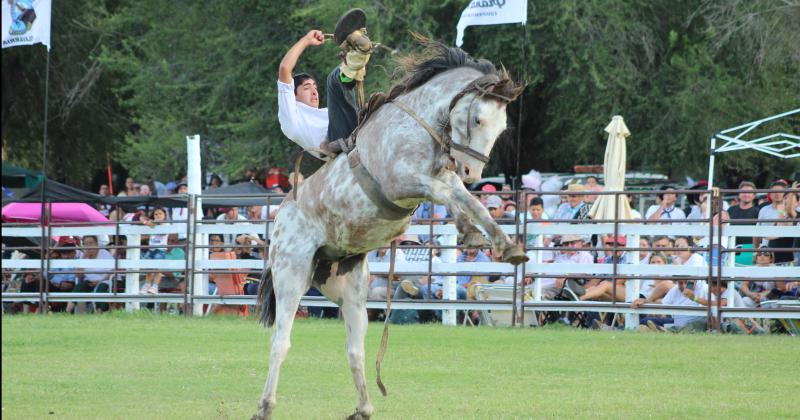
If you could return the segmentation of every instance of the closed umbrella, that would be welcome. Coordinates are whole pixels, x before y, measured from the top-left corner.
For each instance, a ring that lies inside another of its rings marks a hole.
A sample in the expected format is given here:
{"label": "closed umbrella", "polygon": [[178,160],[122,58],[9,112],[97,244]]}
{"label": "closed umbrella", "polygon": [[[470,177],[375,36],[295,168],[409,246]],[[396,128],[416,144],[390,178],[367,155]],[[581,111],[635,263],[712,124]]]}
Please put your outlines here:
{"label": "closed umbrella", "polygon": [[[109,220],[104,216],[95,208],[85,203],[48,203],[51,223],[88,222],[105,223]],[[29,203],[16,202],[7,205],[2,208],[2,222],[31,223],[41,221],[41,212],[42,204],[33,202]]]}
{"label": "closed umbrella", "polygon": [[[626,139],[630,134],[621,116],[614,116],[605,130],[608,134],[608,141],[604,159],[604,170],[605,184],[604,191],[623,191],[625,186],[626,162]],[[615,219],[614,195],[600,195],[589,212],[589,217],[596,219]],[[631,209],[626,195],[617,195],[618,215],[620,219],[631,219]]]}

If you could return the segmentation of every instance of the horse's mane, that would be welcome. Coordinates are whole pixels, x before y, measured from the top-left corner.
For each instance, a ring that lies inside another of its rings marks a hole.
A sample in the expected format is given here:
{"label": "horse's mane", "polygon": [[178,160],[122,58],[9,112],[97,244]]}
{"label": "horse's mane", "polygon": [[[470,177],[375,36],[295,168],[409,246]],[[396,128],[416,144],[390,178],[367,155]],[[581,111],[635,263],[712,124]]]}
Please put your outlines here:
{"label": "horse's mane", "polygon": [[381,92],[374,93],[361,111],[359,120],[362,124],[368,117],[384,104],[393,100],[403,94],[407,93],[424,84],[437,75],[449,70],[462,67],[471,68],[477,70],[483,74],[496,76],[499,81],[492,89],[497,94],[511,98],[516,98],[524,87],[516,86],[508,73],[504,68],[498,71],[490,61],[483,59],[475,59],[462,49],[458,48],[448,47],[440,42],[429,39],[413,31],[412,35],[425,49],[420,53],[413,53],[400,56],[395,60],[400,70],[405,72],[405,77],[391,88],[388,94]]}

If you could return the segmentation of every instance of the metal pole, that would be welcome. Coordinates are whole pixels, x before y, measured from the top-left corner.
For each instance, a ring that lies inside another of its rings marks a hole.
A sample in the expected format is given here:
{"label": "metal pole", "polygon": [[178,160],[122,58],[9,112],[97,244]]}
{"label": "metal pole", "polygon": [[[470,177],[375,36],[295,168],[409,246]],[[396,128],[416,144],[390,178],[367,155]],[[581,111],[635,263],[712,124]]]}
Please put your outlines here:
{"label": "metal pole", "polygon": [[42,225],[42,242],[40,260],[40,287],[39,306],[41,315],[46,312],[45,291],[46,287],[45,282],[49,283],[45,278],[45,261],[48,260],[47,266],[49,263],[49,236],[46,235],[45,227],[47,219],[45,202],[46,198],[47,161],[48,117],[49,91],[50,57],[50,51],[47,47],[44,105],[43,135],[42,150],[42,166],[41,199],[40,222]]}
{"label": "metal pole", "polygon": [[[517,127],[516,150],[516,163],[513,190],[519,190],[520,172],[520,158],[521,152],[520,148],[523,111],[523,103],[524,91],[519,97],[519,109]],[[524,42],[520,43],[521,49],[523,76],[522,83],[525,83],[527,77],[526,70],[526,56],[525,52],[527,43],[527,27],[524,22],[521,26],[523,34],[523,38]]]}
{"label": "metal pole", "polygon": [[[709,199],[711,196],[711,190],[713,186],[713,179],[715,160],[716,137],[715,135],[711,137],[710,154],[709,161],[708,180],[708,184],[707,188],[709,192]],[[710,217],[711,205],[707,206],[705,217]]]}

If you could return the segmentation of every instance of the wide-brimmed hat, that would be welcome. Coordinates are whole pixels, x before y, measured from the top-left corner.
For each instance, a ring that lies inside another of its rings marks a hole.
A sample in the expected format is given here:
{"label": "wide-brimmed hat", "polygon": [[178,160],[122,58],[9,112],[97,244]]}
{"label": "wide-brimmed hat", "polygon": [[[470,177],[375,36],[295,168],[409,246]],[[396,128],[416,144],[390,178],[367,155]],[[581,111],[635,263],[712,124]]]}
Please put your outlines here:
{"label": "wide-brimmed hat", "polygon": [[349,10],[342,15],[337,22],[334,32],[334,39],[337,45],[341,45],[353,31],[366,27],[366,21],[367,19],[365,11],[359,8],[355,8]]}
{"label": "wide-brimmed hat", "polygon": [[585,186],[575,183],[571,183],[573,184],[568,184],[566,190],[568,192],[582,192],[586,191],[586,190]]}
{"label": "wide-brimmed hat", "polygon": [[584,238],[582,235],[572,234],[568,234],[566,235],[562,235],[561,238],[561,242],[562,244],[572,242],[578,242],[576,241],[584,242]]}

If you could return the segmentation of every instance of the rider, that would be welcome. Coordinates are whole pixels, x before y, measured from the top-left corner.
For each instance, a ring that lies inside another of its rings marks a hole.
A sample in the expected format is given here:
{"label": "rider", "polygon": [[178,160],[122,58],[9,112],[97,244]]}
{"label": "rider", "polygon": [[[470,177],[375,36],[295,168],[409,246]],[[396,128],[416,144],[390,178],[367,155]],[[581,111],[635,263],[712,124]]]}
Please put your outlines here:
{"label": "rider", "polygon": [[280,63],[278,83],[279,111],[278,116],[282,131],[287,137],[305,149],[318,148],[335,154],[342,150],[341,145],[337,140],[346,139],[358,124],[358,112],[363,102],[363,82],[366,72],[365,68],[374,46],[366,35],[366,17],[362,9],[352,9],[343,15],[337,23],[334,38],[341,50],[342,63],[331,72],[328,77],[327,95],[329,108],[319,108],[319,98],[316,81],[310,75],[303,73],[292,76],[297,61],[307,47],[322,45],[326,39],[320,30],[311,30],[291,47]]}

